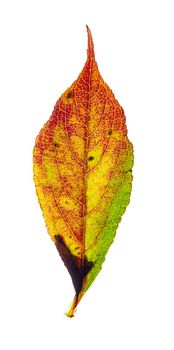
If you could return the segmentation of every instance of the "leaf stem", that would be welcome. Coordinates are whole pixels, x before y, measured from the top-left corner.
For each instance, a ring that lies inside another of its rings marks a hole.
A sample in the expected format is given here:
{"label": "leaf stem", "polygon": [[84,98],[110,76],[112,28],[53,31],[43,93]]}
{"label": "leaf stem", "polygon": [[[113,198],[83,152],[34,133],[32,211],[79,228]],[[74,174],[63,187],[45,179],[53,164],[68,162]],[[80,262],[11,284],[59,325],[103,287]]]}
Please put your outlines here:
{"label": "leaf stem", "polygon": [[69,309],[66,313],[65,315],[70,318],[74,317],[74,314],[76,310],[76,308],[78,304],[78,297],[76,294],[71,305]]}

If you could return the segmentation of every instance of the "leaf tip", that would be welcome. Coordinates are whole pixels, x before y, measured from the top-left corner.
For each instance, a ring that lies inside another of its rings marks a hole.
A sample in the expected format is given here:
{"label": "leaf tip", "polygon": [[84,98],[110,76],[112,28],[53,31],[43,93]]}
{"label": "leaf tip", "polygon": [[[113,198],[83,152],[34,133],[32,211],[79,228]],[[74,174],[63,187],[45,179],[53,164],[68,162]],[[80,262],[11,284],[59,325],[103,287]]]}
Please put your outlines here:
{"label": "leaf tip", "polygon": [[94,48],[93,40],[91,31],[88,25],[86,24],[87,33],[88,37],[88,44],[87,53],[87,57],[88,61],[90,59],[95,59],[95,55]]}

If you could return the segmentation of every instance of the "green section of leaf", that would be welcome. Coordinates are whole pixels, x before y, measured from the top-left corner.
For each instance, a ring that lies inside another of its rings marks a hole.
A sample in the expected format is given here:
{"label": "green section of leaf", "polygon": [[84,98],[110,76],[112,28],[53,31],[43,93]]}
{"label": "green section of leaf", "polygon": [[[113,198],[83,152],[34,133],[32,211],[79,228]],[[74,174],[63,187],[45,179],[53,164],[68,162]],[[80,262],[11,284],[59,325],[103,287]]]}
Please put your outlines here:
{"label": "green section of leaf", "polygon": [[110,246],[113,242],[115,236],[117,228],[126,209],[127,205],[129,204],[132,187],[132,182],[133,176],[132,178],[133,156],[133,150],[131,142],[130,144],[130,153],[127,161],[125,165],[125,174],[123,183],[119,190],[116,194],[112,203],[106,224],[103,228],[98,240],[93,248],[87,252],[87,259],[93,262],[94,265],[87,276],[87,283],[85,283],[83,287],[82,294],[84,294],[91,285],[100,271],[106,255]]}

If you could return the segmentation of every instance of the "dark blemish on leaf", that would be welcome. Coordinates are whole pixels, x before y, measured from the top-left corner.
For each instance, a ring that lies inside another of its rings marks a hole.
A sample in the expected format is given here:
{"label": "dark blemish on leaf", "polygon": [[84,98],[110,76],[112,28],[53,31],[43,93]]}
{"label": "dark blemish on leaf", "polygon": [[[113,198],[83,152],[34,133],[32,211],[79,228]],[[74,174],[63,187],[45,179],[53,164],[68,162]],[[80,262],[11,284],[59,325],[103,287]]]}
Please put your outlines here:
{"label": "dark blemish on leaf", "polygon": [[55,145],[53,146],[58,148],[59,146],[60,145],[55,142],[54,144]]}
{"label": "dark blemish on leaf", "polygon": [[112,134],[112,130],[109,130],[108,133],[108,135],[111,135]]}
{"label": "dark blemish on leaf", "polygon": [[77,298],[82,288],[83,280],[84,278],[91,269],[93,265],[93,263],[88,261],[85,256],[84,263],[83,269],[81,266],[81,259],[72,255],[70,251],[67,247],[63,240],[63,239],[60,235],[56,235],[55,237],[56,241],[55,243],[58,251],[63,261],[71,276],[76,293]]}
{"label": "dark blemish on leaf", "polygon": [[91,156],[87,159],[90,161],[94,159],[94,158],[95,157]]}
{"label": "dark blemish on leaf", "polygon": [[62,242],[62,239],[60,235],[57,235],[56,238],[57,242]]}
{"label": "dark blemish on leaf", "polygon": [[71,99],[73,95],[72,92],[69,92],[67,95],[68,100],[70,97]]}

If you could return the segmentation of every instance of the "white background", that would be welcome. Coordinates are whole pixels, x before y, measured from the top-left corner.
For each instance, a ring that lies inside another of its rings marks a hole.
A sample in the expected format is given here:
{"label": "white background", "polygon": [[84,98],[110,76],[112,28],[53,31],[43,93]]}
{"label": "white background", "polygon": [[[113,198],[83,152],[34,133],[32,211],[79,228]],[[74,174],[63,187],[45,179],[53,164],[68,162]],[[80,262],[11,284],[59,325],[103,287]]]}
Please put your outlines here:
{"label": "white background", "polygon": [[[0,127],[1,170],[0,195],[1,212],[0,255],[0,349],[5,350],[58,350],[100,349],[135,350],[174,350],[174,168],[174,69],[174,52],[173,45],[174,23],[173,1],[109,0],[105,1],[51,0],[9,1],[5,0],[0,3]],[[71,280],[56,250],[47,233],[35,193],[32,177],[32,151],[36,135],[49,117],[56,101],[64,90],[76,79],[81,70],[86,59],[87,38],[85,24],[91,28],[95,46],[96,57],[102,76],[112,89],[126,113],[129,136],[134,145],[135,157],[133,190],[130,204],[119,227],[115,241],[110,249],[101,272],[82,301],[74,318],[69,320],[64,314],[72,300],[74,292]]]}

